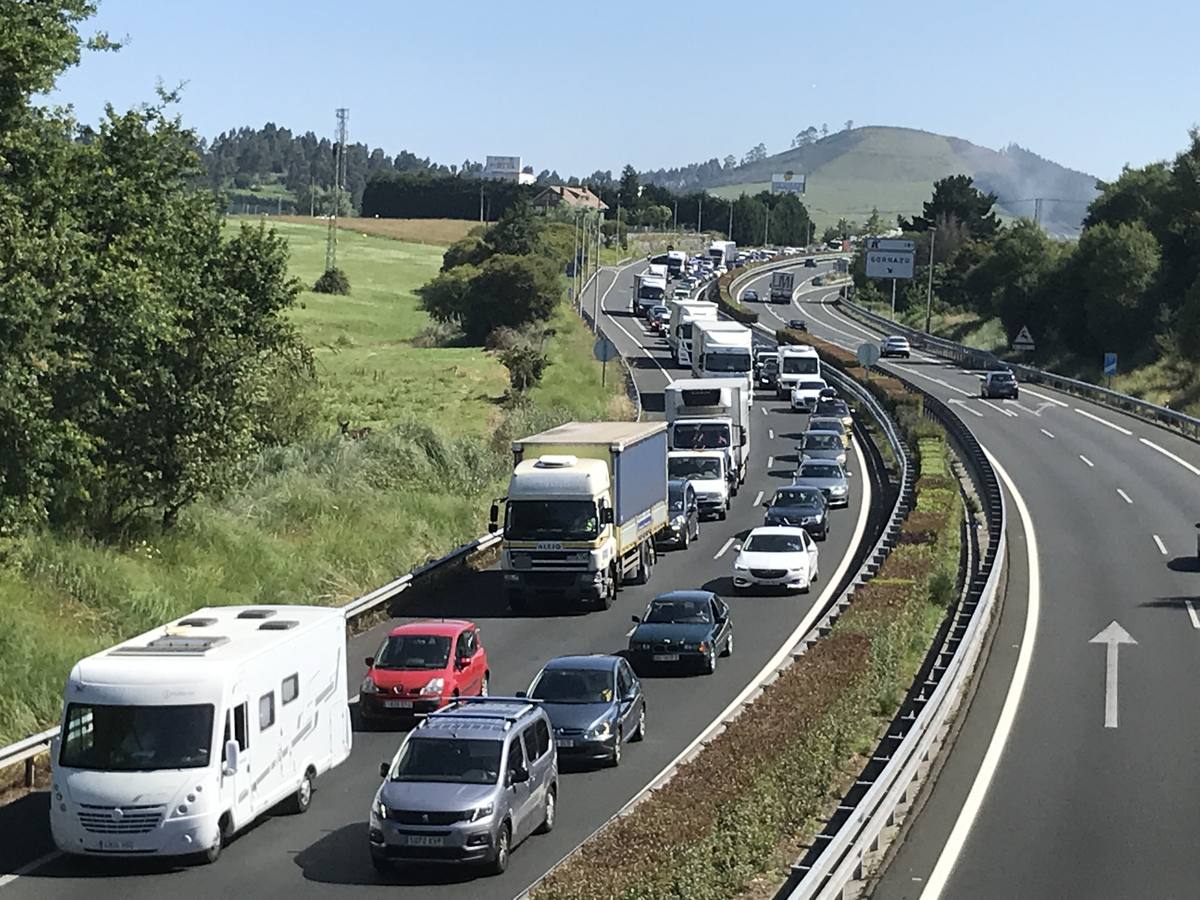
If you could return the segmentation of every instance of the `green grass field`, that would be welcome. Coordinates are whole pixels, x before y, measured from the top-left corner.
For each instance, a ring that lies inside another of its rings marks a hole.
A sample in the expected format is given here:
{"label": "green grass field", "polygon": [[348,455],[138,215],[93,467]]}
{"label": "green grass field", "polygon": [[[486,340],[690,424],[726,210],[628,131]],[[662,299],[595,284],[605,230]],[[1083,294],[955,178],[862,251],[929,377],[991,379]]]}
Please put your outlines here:
{"label": "green grass field", "polygon": [[[592,334],[564,303],[553,323],[557,333],[547,345],[551,363],[528,405],[510,411],[499,403],[508,386],[505,368],[481,349],[422,348],[410,342],[428,323],[412,292],[439,268],[440,250],[381,237],[343,238],[338,257],[354,288],[350,298],[304,294],[293,316],[317,352],[321,381],[319,426],[309,441],[264,452],[250,462],[241,489],[225,497],[203,500],[184,511],[177,529],[165,534],[150,529],[128,546],[115,547],[60,534],[42,533],[13,547],[0,574],[0,745],[52,724],[58,714],[63,680],[74,660],[132,634],[205,605],[239,603],[342,603],[483,532],[489,500],[501,490],[511,463],[510,439],[568,419],[628,416],[620,367],[610,363],[607,387],[602,389],[600,365],[591,358]],[[279,229],[292,243],[294,274],[310,284],[324,264],[324,227],[287,224]],[[338,416],[375,429],[366,441],[346,441],[336,434]]]}

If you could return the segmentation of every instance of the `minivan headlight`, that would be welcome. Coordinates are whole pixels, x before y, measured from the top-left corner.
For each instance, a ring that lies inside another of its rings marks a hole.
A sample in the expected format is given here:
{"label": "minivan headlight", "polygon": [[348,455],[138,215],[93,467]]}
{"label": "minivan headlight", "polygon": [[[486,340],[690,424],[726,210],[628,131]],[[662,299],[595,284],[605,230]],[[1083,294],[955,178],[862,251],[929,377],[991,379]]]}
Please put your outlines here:
{"label": "minivan headlight", "polygon": [[470,822],[475,822],[492,815],[494,811],[494,804],[489,804],[475,808],[472,812],[469,819]]}
{"label": "minivan headlight", "polygon": [[381,819],[388,819],[388,808],[382,801],[377,799],[374,803],[372,811],[374,815]]}

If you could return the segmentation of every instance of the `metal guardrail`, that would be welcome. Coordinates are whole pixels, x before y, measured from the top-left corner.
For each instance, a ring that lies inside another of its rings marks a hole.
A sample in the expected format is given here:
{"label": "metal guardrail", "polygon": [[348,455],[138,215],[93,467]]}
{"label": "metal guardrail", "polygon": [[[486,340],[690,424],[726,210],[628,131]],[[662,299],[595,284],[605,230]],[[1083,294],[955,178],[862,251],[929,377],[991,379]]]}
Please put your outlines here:
{"label": "metal guardrail", "polygon": [[955,445],[983,503],[988,532],[987,547],[942,642],[907,697],[904,705],[862,774],[839,805],[838,811],[805,860],[792,867],[792,886],[786,900],[841,900],[851,883],[863,879],[866,854],[878,849],[882,831],[892,823],[899,808],[909,801],[909,794],[939,735],[947,725],[982,650],[984,636],[994,610],[1006,550],[1005,503],[995,472],[971,431],[948,406],[902,377],[907,390],[923,395],[926,416],[943,425]]}
{"label": "metal guardrail", "polygon": [[1176,431],[1191,439],[1200,441],[1200,419],[1157,404],[1086,382],[1019,364],[1006,362],[991,352],[960,344],[922,332],[866,309],[850,301],[843,299],[837,303],[849,313],[885,331],[906,336],[914,346],[948,358],[967,367],[977,369],[1007,369],[1013,371],[1022,381],[1049,386],[1122,411]]}

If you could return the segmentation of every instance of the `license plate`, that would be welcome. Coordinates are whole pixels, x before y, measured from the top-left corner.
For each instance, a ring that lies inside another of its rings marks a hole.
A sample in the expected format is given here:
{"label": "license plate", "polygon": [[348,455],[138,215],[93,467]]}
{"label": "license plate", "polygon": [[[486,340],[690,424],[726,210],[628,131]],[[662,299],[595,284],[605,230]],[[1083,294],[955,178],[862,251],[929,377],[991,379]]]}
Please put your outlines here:
{"label": "license plate", "polygon": [[653,654],[653,661],[658,662],[674,662],[679,660],[679,654],[675,653],[671,653],[667,654]]}
{"label": "license plate", "polygon": [[414,835],[406,835],[406,844],[410,846],[429,847],[441,847],[444,843],[444,838],[440,836]]}
{"label": "license plate", "polygon": [[411,709],[413,706],[413,701],[407,700],[387,700],[384,704],[386,708],[399,709]]}
{"label": "license plate", "polygon": [[128,841],[99,840],[99,846],[101,850],[133,850],[133,841]]}
{"label": "license plate", "polygon": [[575,747],[575,740],[573,739],[556,738],[556,745],[560,747],[571,748]]}

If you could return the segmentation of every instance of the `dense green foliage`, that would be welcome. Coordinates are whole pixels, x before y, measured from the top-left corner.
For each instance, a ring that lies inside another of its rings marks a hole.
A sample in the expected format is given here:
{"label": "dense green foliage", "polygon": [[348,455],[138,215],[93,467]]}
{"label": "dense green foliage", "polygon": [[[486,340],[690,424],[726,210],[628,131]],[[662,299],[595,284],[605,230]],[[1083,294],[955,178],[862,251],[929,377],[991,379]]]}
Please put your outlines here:
{"label": "dense green foliage", "polygon": [[200,172],[193,136],[168,114],[172,96],[123,114],[110,109],[96,128],[82,129],[65,113],[36,106],[30,98],[78,58],[82,41],[75,28],[92,11],[89,3],[2,3],[5,78],[0,118],[0,373],[0,534],[46,521],[107,534],[143,512],[154,510],[168,526],[181,508],[205,492],[221,490],[270,424],[272,380],[306,376],[308,357],[282,313],[292,304],[298,287],[286,276],[287,248],[271,231],[247,227],[225,242],[211,193],[194,187]]}
{"label": "dense green foliage", "polygon": [[313,291],[317,293],[343,295],[350,295],[351,288],[348,276],[343,269],[336,267],[326,270],[318,277],[313,286]]}

